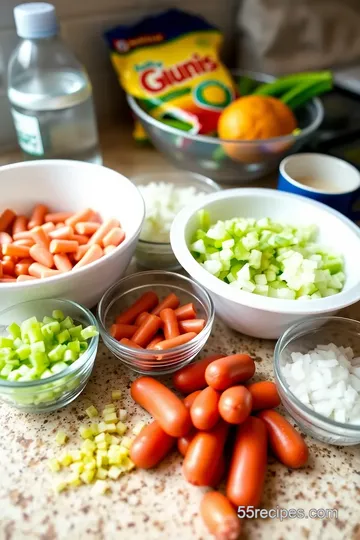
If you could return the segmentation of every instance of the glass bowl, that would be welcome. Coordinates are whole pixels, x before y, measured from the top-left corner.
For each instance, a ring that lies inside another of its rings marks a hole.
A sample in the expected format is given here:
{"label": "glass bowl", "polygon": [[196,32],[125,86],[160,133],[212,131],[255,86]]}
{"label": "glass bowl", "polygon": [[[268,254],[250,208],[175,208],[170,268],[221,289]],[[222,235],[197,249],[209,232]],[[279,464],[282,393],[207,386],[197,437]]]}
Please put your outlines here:
{"label": "glass bowl", "polygon": [[[178,187],[194,187],[197,192],[202,192],[206,194],[212,193],[221,190],[220,186],[208,178],[199,174],[184,171],[174,170],[170,172],[153,172],[140,175],[130,178],[133,183],[139,187],[155,182],[171,183]],[[141,239],[141,233],[138,241],[135,253],[137,263],[144,268],[160,270],[177,270],[181,267],[172,250],[170,242],[153,242]]]}
{"label": "glass bowl", "polygon": [[[317,98],[311,100],[304,106],[294,111],[301,132],[295,135],[291,134],[285,136],[263,140],[222,140],[209,136],[192,134],[168,125],[154,118],[142,108],[141,103],[133,97],[128,94],[127,101],[136,119],[141,123],[154,146],[179,168],[206,175],[210,174],[216,182],[230,184],[239,184],[260,178],[275,170],[283,158],[290,153],[297,152],[305,143],[309,141],[323,120],[324,111],[321,101]],[[235,79],[247,78],[259,83],[274,81],[274,77],[261,73],[236,70],[231,72]]]}
{"label": "glass bowl", "polygon": [[360,322],[340,317],[314,317],[302,321],[289,328],[281,337],[276,344],[274,356],[274,364],[275,380],[283,405],[289,414],[303,431],[318,440],[333,445],[355,445],[360,443],[360,425],[340,423],[319,414],[302,403],[291,391],[282,372],[282,366],[291,360],[291,353],[296,352],[306,353],[321,344],[326,345],[333,343],[337,346],[352,347],[356,358],[360,356]]}
{"label": "glass bowl", "polygon": [[[214,319],[214,307],[209,295],[201,286],[188,278],[174,273],[162,271],[148,271],[134,274],[121,280],[106,292],[99,303],[97,312],[101,336],[105,344],[114,356],[137,373],[149,375],[162,375],[172,373],[191,362],[204,346],[210,335]],[[191,302],[196,306],[198,317],[206,320],[205,327],[196,337],[186,344],[161,352],[157,352],[155,356],[153,351],[135,349],[122,344],[110,335],[108,330],[114,322],[117,315],[129,307],[142,295],[149,291],[153,291],[158,294],[160,301],[172,292],[179,297],[181,305]]]}
{"label": "glass bowl", "polygon": [[[50,412],[62,408],[74,400],[84,389],[92,371],[97,352],[99,337],[95,336],[88,341],[88,349],[66,369],[48,378],[23,382],[4,380],[0,378],[0,400],[21,410],[34,413]],[[53,310],[61,310],[64,314],[85,327],[91,325],[98,327],[96,319],[89,310],[70,300],[58,299],[43,299],[20,303],[0,312],[0,336],[7,336],[6,327],[13,322],[20,323],[35,315],[40,321],[45,316],[51,316]]]}

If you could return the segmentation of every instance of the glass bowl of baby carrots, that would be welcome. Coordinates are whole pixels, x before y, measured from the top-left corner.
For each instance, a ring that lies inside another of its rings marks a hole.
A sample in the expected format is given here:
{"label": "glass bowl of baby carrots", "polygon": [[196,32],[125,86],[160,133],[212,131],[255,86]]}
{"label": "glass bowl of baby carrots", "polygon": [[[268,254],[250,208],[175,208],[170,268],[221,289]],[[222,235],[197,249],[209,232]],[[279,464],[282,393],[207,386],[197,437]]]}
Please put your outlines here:
{"label": "glass bowl of baby carrots", "polygon": [[107,290],[98,305],[97,313],[101,336],[105,344],[115,357],[136,372],[141,374],[164,375],[174,372],[190,362],[202,349],[210,335],[214,320],[215,311],[213,303],[209,295],[203,287],[192,280],[179,274],[165,271],[145,271],[123,278]]}

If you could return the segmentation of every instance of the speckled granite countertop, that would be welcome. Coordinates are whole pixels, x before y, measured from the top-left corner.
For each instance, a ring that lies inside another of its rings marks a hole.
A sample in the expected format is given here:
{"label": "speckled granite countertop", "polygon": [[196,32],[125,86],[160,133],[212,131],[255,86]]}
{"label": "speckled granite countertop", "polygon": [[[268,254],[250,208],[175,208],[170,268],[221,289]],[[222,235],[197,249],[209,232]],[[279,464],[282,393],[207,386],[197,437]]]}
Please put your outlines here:
{"label": "speckled granite countertop", "polygon": [[[150,471],[136,470],[112,483],[112,493],[106,496],[94,495],[90,485],[56,495],[52,491],[53,476],[48,469],[47,460],[59,451],[54,439],[59,428],[70,435],[69,450],[79,443],[77,428],[84,418],[84,410],[91,403],[100,408],[111,400],[110,390],[117,388],[123,389],[123,405],[130,413],[129,425],[134,425],[140,420],[148,421],[148,415],[133,403],[129,396],[128,388],[135,376],[122,366],[101,343],[94,370],[89,383],[82,395],[72,404],[60,411],[45,415],[33,415],[21,413],[5,405],[0,405],[1,436],[0,443],[0,540],[145,540],[206,540],[210,538],[197,513],[203,490],[190,485],[181,477],[181,457],[174,451],[157,469]],[[316,540],[360,540],[360,447],[331,447],[306,437],[311,455],[308,466],[304,470],[292,471],[274,461],[269,464],[263,503],[264,508],[338,509],[338,519],[319,520],[301,519],[290,520],[268,519],[246,520],[243,538],[268,540],[303,539]],[[226,354],[245,352],[251,354],[257,361],[257,379],[273,378],[272,361],[274,342],[247,338],[226,328],[220,321],[216,321],[212,334],[202,354],[221,351]],[[105,163],[128,175],[159,167],[163,170],[168,165],[151,150],[129,152],[129,143],[122,144],[116,131],[106,137],[107,151]],[[360,304],[344,311],[345,315],[360,320]],[[0,159],[0,164],[16,159],[16,153]]]}

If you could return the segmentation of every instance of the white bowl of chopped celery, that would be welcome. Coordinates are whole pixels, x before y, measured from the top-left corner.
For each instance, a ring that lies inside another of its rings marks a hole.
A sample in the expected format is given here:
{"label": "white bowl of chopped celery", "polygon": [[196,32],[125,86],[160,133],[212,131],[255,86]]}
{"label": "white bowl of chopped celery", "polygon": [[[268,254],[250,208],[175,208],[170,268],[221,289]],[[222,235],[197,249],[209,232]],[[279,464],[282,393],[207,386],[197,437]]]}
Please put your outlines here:
{"label": "white bowl of chopped celery", "polygon": [[63,407],[74,400],[84,389],[92,371],[96,356],[99,338],[96,318],[89,310],[72,301],[59,299],[45,299],[21,303],[0,312],[0,400],[17,408],[30,412],[49,412]]}
{"label": "white bowl of chopped celery", "polygon": [[261,338],[276,339],[295,322],[310,315],[334,314],[343,308],[360,300],[360,229],[341,214],[327,206],[303,197],[274,190],[255,188],[239,188],[208,195],[203,199],[188,206],[177,215],[171,228],[171,244],[176,257],[185,270],[208,290],[214,301],[217,314],[232,328],[245,334]]}

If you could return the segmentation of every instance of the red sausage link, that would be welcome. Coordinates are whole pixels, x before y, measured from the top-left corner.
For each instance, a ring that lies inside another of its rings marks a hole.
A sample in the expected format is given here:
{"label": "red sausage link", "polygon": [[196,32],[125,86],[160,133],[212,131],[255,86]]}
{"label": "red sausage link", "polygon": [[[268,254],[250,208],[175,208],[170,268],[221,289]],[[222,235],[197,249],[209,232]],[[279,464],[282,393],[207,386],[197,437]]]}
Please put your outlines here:
{"label": "red sausage link", "polygon": [[216,491],[212,491],[205,494],[202,499],[200,506],[200,514],[206,526],[211,534],[215,536],[215,540],[238,540],[241,532],[241,523],[236,513],[236,511],[226,497],[222,494]]}
{"label": "red sausage link", "polygon": [[123,338],[129,338],[129,339],[133,336],[136,331],[138,327],[134,325],[118,324],[113,324],[110,328],[109,332],[111,336],[118,340],[119,340]]}
{"label": "red sausage link", "polygon": [[205,326],[205,320],[203,319],[191,319],[189,320],[179,321],[179,328],[182,333],[191,332],[196,332],[197,334],[201,332]]}
{"label": "red sausage link", "polygon": [[213,428],[218,421],[220,417],[218,405],[220,398],[220,394],[210,387],[203,389],[195,399],[191,407],[190,412],[191,419],[195,427],[200,430],[208,430]]}
{"label": "red sausage link", "polygon": [[257,382],[247,385],[247,390],[251,393],[252,397],[252,410],[255,411],[263,409],[271,409],[277,407],[281,402],[276,386],[273,382],[269,381],[260,381],[262,382]]}
{"label": "red sausage link", "polygon": [[153,421],[148,425],[144,427],[134,440],[130,449],[130,458],[138,468],[148,469],[154,467],[166,456],[174,445],[176,440],[175,438],[168,435],[160,426],[157,421]]}
{"label": "red sausage link", "polygon": [[245,354],[236,354],[222,358],[214,362],[208,366],[205,373],[205,377],[207,384],[217,390],[224,390],[239,383],[246,381],[254,375],[255,371],[255,364],[252,358]]}
{"label": "red sausage link", "polygon": [[210,431],[204,431],[196,433],[186,453],[183,464],[183,473],[187,481],[194,485],[203,486],[210,486],[214,481],[214,475],[216,475],[216,470],[218,466],[219,458],[222,455],[228,432],[229,426],[225,422],[221,421]]}
{"label": "red sausage link", "polygon": [[186,408],[190,410],[195,400],[200,393],[201,395],[201,390],[198,390],[193,392],[184,398],[183,402],[186,407]]}
{"label": "red sausage link", "polygon": [[238,506],[251,506],[258,507],[262,495],[264,482],[266,473],[267,457],[267,436],[266,427],[263,421],[258,418],[250,416],[246,419],[244,423],[238,426],[230,466],[226,488],[226,495],[233,505]]}
{"label": "red sausage link", "polygon": [[195,307],[193,303],[188,303],[188,304],[181,306],[176,309],[175,310],[175,314],[177,318],[178,322],[179,321],[190,319],[195,319],[197,313]]}
{"label": "red sausage link", "polygon": [[154,315],[150,314],[148,316],[141,325],[136,331],[132,337],[132,341],[142,347],[146,347],[161,327],[162,323],[159,317]]}
{"label": "red sausage link", "polygon": [[262,419],[265,423],[267,430],[270,446],[276,457],[285,465],[290,468],[299,468],[305,465],[308,459],[309,454],[307,445],[301,436],[287,420],[277,412],[273,410],[265,410],[260,412],[257,416]]}
{"label": "red sausage link", "polygon": [[227,422],[231,424],[242,424],[250,414],[252,409],[252,397],[249,391],[243,386],[236,386],[229,388],[222,393],[219,402],[219,411],[222,418]]}
{"label": "red sausage link", "polygon": [[139,314],[145,311],[149,311],[155,307],[158,303],[158,296],[154,292],[150,291],[145,293],[131,306],[124,312],[119,315],[116,319],[116,323],[132,324],[135,320]]}
{"label": "red sausage link", "polygon": [[187,434],[177,439],[177,447],[180,454],[185,457],[189,447],[197,432],[198,431],[194,429],[190,429],[192,430]]}
{"label": "red sausage link", "polygon": [[180,335],[180,332],[178,322],[174,310],[168,308],[164,308],[160,313],[160,318],[163,323],[163,329],[164,335],[166,340],[172,339]]}
{"label": "red sausage link", "polygon": [[169,389],[157,380],[150,377],[140,377],[131,384],[131,395],[134,400],[151,414],[155,418],[166,433],[174,437],[181,437],[190,431],[191,427],[191,421],[189,412],[181,400]]}
{"label": "red sausage link", "polygon": [[184,367],[174,374],[173,379],[173,384],[176,389],[183,393],[188,393],[205,388],[207,385],[205,378],[205,371],[209,364],[223,357],[221,354],[212,354],[210,356]]}
{"label": "red sausage link", "polygon": [[180,302],[179,298],[173,293],[171,293],[150,312],[153,314],[159,316],[160,312],[164,309],[169,308],[174,310],[179,307]]}

